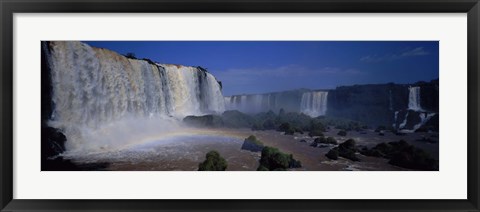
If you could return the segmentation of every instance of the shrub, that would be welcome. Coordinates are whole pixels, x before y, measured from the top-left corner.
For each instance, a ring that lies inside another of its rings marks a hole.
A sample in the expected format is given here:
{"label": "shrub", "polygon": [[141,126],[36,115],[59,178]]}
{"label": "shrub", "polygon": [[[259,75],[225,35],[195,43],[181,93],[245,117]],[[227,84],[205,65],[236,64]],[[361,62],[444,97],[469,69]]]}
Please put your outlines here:
{"label": "shrub", "polygon": [[275,123],[273,119],[268,119],[264,121],[263,123],[263,127],[264,129],[268,129],[272,130],[270,129],[275,129]]}
{"label": "shrub", "polygon": [[330,159],[335,160],[339,159],[338,158],[338,147],[334,147],[336,148],[332,148],[325,156]]}
{"label": "shrub", "polygon": [[379,132],[387,130],[386,129],[386,127],[384,126],[378,126],[375,130],[375,132]]}
{"label": "shrub", "polygon": [[359,160],[355,154],[357,150],[356,149],[356,145],[354,140],[352,139],[348,139],[348,140],[338,146],[338,152],[339,156],[349,159],[353,161],[359,161]]}
{"label": "shrub", "polygon": [[227,167],[227,163],[225,159],[222,157],[220,155],[217,151],[211,151],[206,154],[206,160],[203,162],[199,164],[199,171],[225,171]]}
{"label": "shrub", "polygon": [[221,117],[214,115],[206,115],[202,116],[188,116],[183,119],[183,122],[189,125],[199,127],[220,127],[224,125]]}
{"label": "shrub", "polygon": [[272,170],[285,170],[288,168],[296,168],[301,167],[301,163],[293,158],[293,155],[281,152],[276,148],[265,146],[262,151],[260,162],[260,165],[257,170],[265,169]]}
{"label": "shrub", "polygon": [[271,171],[269,169],[261,165],[257,168],[257,171]]}
{"label": "shrub", "polygon": [[317,130],[314,130],[310,131],[308,135],[311,137],[318,136],[324,136],[323,131]]}
{"label": "shrub", "polygon": [[285,131],[285,135],[294,135],[295,132],[294,129],[290,128],[289,129]]}
{"label": "shrub", "polygon": [[141,59],[147,62],[152,65],[156,65],[157,64],[153,61],[147,58],[145,58]]}
{"label": "shrub", "polygon": [[294,131],[301,134],[304,134],[304,131],[302,129],[298,128],[294,128]]}
{"label": "shrub", "polygon": [[288,122],[284,122],[286,123],[282,123],[278,128],[278,131],[285,132],[290,129],[291,129],[291,127],[289,123]]}
{"label": "shrub", "polygon": [[229,111],[225,111],[222,115],[222,119],[224,123],[224,126],[234,128],[251,128],[255,122],[254,118],[248,115],[236,110],[233,110]]}
{"label": "shrub", "polygon": [[401,151],[393,154],[389,162],[390,164],[406,168],[414,169],[419,170],[438,170],[438,162],[430,157],[426,152],[421,149],[411,146]]}
{"label": "shrub", "polygon": [[264,127],[257,122],[255,123],[254,123],[251,129],[252,129],[252,131],[264,130]]}
{"label": "shrub", "polygon": [[134,53],[130,52],[128,53],[126,53],[125,57],[132,59],[137,59]]}
{"label": "shrub", "polygon": [[243,144],[242,145],[241,149],[248,150],[253,152],[257,152],[262,151],[263,147],[264,149],[264,144],[260,141],[253,135],[250,135],[249,137],[245,139]]}
{"label": "shrub", "polygon": [[327,137],[326,142],[328,144],[332,144],[336,145],[337,143],[336,139],[332,137]]}
{"label": "shrub", "polygon": [[403,140],[397,142],[381,143],[370,149],[366,148],[362,149],[361,153],[367,156],[380,157],[390,159],[389,162],[390,164],[406,168],[420,170],[438,170],[438,161],[430,157],[430,155],[423,150],[414,146],[409,144]]}

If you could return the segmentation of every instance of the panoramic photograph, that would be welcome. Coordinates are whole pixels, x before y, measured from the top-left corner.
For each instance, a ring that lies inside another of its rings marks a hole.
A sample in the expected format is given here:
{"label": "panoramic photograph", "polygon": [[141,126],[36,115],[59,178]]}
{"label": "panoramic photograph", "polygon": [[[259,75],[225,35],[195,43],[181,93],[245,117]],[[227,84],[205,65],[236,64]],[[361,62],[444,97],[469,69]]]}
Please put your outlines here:
{"label": "panoramic photograph", "polygon": [[41,171],[439,171],[439,41],[41,41]]}

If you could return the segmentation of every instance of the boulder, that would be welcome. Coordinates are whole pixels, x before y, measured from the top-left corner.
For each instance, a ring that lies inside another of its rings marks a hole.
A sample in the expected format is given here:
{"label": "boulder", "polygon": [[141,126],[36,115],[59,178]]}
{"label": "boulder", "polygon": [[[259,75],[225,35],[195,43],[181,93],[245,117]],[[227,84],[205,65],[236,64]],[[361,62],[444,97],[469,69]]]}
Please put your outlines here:
{"label": "boulder", "polygon": [[334,147],[336,148],[332,148],[325,156],[330,159],[335,160],[339,159],[338,158],[339,153],[338,152],[338,147]]}
{"label": "boulder", "polygon": [[348,139],[348,140],[338,146],[338,152],[339,156],[349,159],[353,161],[359,161],[358,157],[355,154],[357,150],[356,148],[355,141],[352,139]]}
{"label": "boulder", "polygon": [[254,152],[261,152],[264,147],[263,143],[257,139],[254,135],[250,135],[249,137],[245,139],[242,145],[241,149],[246,150],[248,150]]}

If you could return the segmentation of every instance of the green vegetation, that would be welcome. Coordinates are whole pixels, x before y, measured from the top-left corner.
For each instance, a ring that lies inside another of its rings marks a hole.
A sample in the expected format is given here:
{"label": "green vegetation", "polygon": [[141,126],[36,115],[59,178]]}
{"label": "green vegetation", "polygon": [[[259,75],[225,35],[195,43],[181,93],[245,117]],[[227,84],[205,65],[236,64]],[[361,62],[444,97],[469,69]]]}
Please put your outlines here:
{"label": "green vegetation", "polygon": [[225,127],[238,128],[251,128],[252,126],[255,122],[254,118],[248,115],[236,110],[232,110],[234,111],[226,111],[222,114],[222,118]]}
{"label": "green vegetation", "polygon": [[348,139],[348,140],[338,146],[338,150],[339,156],[349,159],[353,161],[359,161],[359,160],[355,154],[357,150],[355,142],[356,141],[352,139]]}
{"label": "green vegetation", "polygon": [[217,151],[211,151],[206,154],[206,160],[203,162],[199,164],[199,171],[225,171],[227,168],[227,164],[226,160],[222,157],[220,155]]}
{"label": "green vegetation", "polygon": [[290,123],[286,122],[284,123],[283,123],[278,127],[278,131],[285,132],[291,129]]}
{"label": "green vegetation", "polygon": [[[312,143],[310,146],[315,147],[317,147],[322,144],[327,144],[336,145],[337,143],[336,139],[332,137],[324,138],[326,137],[323,136],[316,138]],[[323,146],[319,146],[322,147],[328,147],[324,145],[321,145]]]}
{"label": "green vegetation", "polygon": [[323,131],[316,129],[311,131],[310,131],[308,135],[311,137],[318,136],[324,136]]}
{"label": "green vegetation", "polygon": [[260,171],[268,171],[266,170],[275,171],[284,171],[288,169],[289,168],[297,168],[301,167],[301,162],[294,159],[292,154],[286,154],[282,152],[281,152],[276,148],[265,146],[262,151],[260,162],[260,165],[257,170]]}
{"label": "green vegetation", "polygon": [[261,146],[263,146],[263,143],[256,138],[256,136],[252,135],[251,135],[244,140],[247,141],[248,141],[254,144]]}
{"label": "green vegetation", "polygon": [[137,59],[134,53],[130,52],[128,54],[127,52],[124,56],[131,59]]}
{"label": "green vegetation", "polygon": [[202,67],[200,66],[196,66],[196,68],[204,72],[208,72],[207,68]]}
{"label": "green vegetation", "polygon": [[388,129],[384,126],[378,126],[375,130],[375,132],[379,132],[387,130]]}
{"label": "green vegetation", "polygon": [[327,137],[326,142],[328,144],[332,144],[336,145],[337,143],[336,139],[332,137]]}
{"label": "green vegetation", "polygon": [[356,145],[354,140],[352,139],[348,139],[348,140],[342,143],[337,147],[331,149],[326,155],[329,159],[336,160],[338,159],[338,156],[349,159],[353,161],[359,161],[358,157],[355,154],[357,151]]}
{"label": "green vegetation", "polygon": [[330,159],[335,160],[339,159],[338,158],[338,147],[334,147],[336,148],[332,148],[325,156]]}
{"label": "green vegetation", "polygon": [[368,129],[368,126],[357,121],[355,121],[343,118],[325,116],[323,117],[316,118],[318,119],[325,125],[334,126],[335,129],[339,129],[347,131],[353,131],[351,130],[359,131],[363,129]]}
{"label": "green vegetation", "polygon": [[347,132],[343,130],[340,130],[337,134],[337,135],[342,136],[346,136],[347,134]]}
{"label": "green vegetation", "polygon": [[188,116],[183,119],[184,123],[185,123],[192,126],[201,127],[220,127],[224,125],[222,118],[220,116],[212,115],[206,115],[202,116]]}
{"label": "green vegetation", "polygon": [[150,64],[152,65],[156,65],[157,64],[153,61],[147,58],[143,58],[142,60],[146,61]]}
{"label": "green vegetation", "polygon": [[294,133],[298,133],[302,134],[308,132],[309,137],[323,136],[327,130],[327,126],[333,124],[339,124],[339,123],[348,125],[347,130],[353,126],[360,127],[360,123],[341,119],[322,117],[312,118],[302,113],[286,112],[282,109],[278,115],[271,111],[259,113],[255,115],[249,115],[236,110],[225,111],[221,116],[217,115],[195,116],[187,116],[184,120],[185,123],[199,127],[217,127],[240,128],[249,128],[255,131],[260,130],[275,130],[283,132],[288,135],[293,135]]}
{"label": "green vegetation", "polygon": [[397,142],[381,143],[370,149],[363,147],[360,153],[367,156],[380,157],[390,159],[389,162],[390,164],[406,168],[420,170],[438,170],[438,160],[433,159],[430,155],[423,150],[407,143],[406,141],[402,140]]}
{"label": "green vegetation", "polygon": [[260,141],[253,135],[250,135],[249,137],[245,139],[243,144],[242,145],[241,149],[248,150],[254,152],[260,152],[264,148],[264,144]]}

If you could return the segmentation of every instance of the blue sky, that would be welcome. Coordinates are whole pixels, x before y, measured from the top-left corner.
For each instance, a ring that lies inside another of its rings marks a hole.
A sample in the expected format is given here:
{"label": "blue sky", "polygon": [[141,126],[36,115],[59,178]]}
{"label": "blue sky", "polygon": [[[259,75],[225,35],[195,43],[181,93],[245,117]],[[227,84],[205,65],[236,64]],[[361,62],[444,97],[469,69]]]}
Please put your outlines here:
{"label": "blue sky", "polygon": [[315,89],[330,89],[343,85],[386,83],[390,82],[399,83],[412,83],[418,81],[429,81],[439,77],[439,58],[438,41],[86,41],[91,46],[106,48],[122,54],[133,52],[137,58],[147,58],[162,63],[179,64],[193,66],[201,66],[205,68],[223,83],[223,92],[225,96],[240,94],[262,93],[302,88]]}

